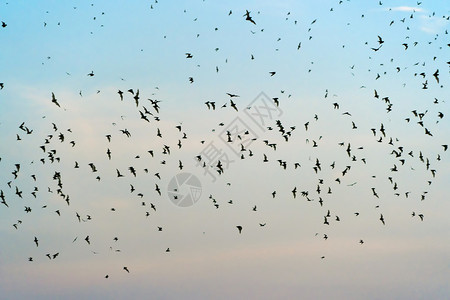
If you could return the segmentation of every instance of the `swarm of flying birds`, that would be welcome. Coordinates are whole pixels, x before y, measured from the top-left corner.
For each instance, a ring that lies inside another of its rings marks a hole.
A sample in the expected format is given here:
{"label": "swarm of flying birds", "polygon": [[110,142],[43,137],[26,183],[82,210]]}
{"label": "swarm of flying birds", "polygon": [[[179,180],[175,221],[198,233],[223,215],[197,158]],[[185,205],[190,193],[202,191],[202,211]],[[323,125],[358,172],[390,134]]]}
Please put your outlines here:
{"label": "swarm of flying birds", "polygon": [[[344,134],[340,142],[332,146],[337,158],[321,157],[322,144],[327,138],[327,132],[316,136],[311,133],[320,124],[326,123],[328,116],[314,113],[307,121],[292,125],[281,116],[266,123],[263,136],[254,136],[252,127],[247,125],[238,133],[226,128],[231,120],[220,120],[213,130],[224,126],[223,137],[224,142],[237,150],[237,163],[231,167],[238,169],[251,159],[261,167],[261,172],[275,166],[288,177],[295,171],[315,180],[313,185],[296,184],[283,192],[275,180],[267,199],[279,199],[281,193],[296,201],[303,200],[312,208],[324,212],[318,222],[316,235],[325,242],[333,237],[328,228],[350,219],[371,218],[376,226],[389,227],[391,216],[383,199],[392,198],[414,199],[419,202],[426,201],[435,179],[440,174],[440,164],[447,158],[448,142],[435,139],[435,132],[439,130],[439,124],[446,116],[445,107],[446,99],[438,99],[432,91],[445,88],[444,84],[448,83],[448,62],[440,63],[446,57],[441,53],[407,65],[395,56],[385,62],[383,56],[389,47],[402,50],[402,56],[422,45],[409,36],[410,28],[415,20],[415,11],[410,16],[390,21],[386,26],[405,30],[405,38],[401,41],[390,40],[381,34],[368,37],[365,47],[369,60],[381,62],[368,71],[373,78],[360,88],[368,91],[366,99],[380,107],[384,118],[370,129],[358,124],[357,111],[326,88],[321,104],[329,114],[339,119],[349,131],[357,132],[365,137],[365,143]],[[21,206],[21,212],[9,228],[19,234],[32,215],[39,211],[57,218],[65,218],[77,225],[95,222],[95,214],[71,204],[78,201],[65,187],[65,172],[61,171],[63,164],[70,163],[70,172],[77,176],[90,178],[93,190],[107,178],[113,177],[119,186],[123,181],[127,188],[126,192],[137,201],[141,214],[135,218],[150,219],[160,213],[159,206],[167,197],[164,189],[169,179],[163,176],[168,170],[174,173],[183,171],[190,162],[179,159],[176,155],[185,151],[185,143],[206,146],[206,139],[196,140],[190,137],[187,124],[178,124],[169,129],[162,125],[164,118],[164,100],[158,100],[157,87],[153,90],[122,85],[115,90],[115,108],[125,104],[135,115],[123,116],[119,108],[116,112],[117,120],[99,142],[105,163],[97,158],[87,161],[73,157],[82,142],[75,127],[67,129],[55,120],[43,119],[44,126],[33,127],[34,120],[18,119],[14,139],[4,142],[19,147],[32,135],[43,137],[38,144],[32,146],[39,160],[12,162],[0,152],[0,167],[3,173],[0,194],[0,213],[8,214],[15,207]],[[355,189],[364,186],[360,197],[371,201],[373,213],[365,216],[358,210],[347,216],[327,205],[334,196],[333,191],[343,186]],[[388,76],[412,79],[423,93],[424,104],[408,112],[402,111],[400,97],[378,83]],[[244,91],[223,90],[213,99],[196,100],[205,108],[200,113],[217,115],[221,110],[238,116],[254,109],[242,102]],[[23,259],[31,262],[64,259],[64,251],[60,249],[48,249],[37,231],[29,241],[31,255]],[[432,154],[423,147],[403,143],[403,137],[395,135],[397,131],[386,123],[384,115],[401,114],[405,124],[423,144],[436,146]],[[137,151],[126,166],[116,164],[120,155],[116,153],[117,143],[132,144],[138,131],[145,131],[150,138],[145,151]],[[264,34],[263,21],[257,18],[263,13],[247,9],[234,18],[249,35]],[[229,171],[227,161],[221,158],[212,162],[202,153],[191,156],[204,172],[219,178]],[[385,160],[392,164],[381,174],[373,174],[370,167],[380,163],[365,156],[365,149],[379,146],[386,154]],[[56,91],[47,91],[49,111],[64,114],[71,104]],[[303,51],[313,38],[314,27],[322,20],[313,18],[299,32],[307,34],[292,46],[295,51]],[[401,177],[419,173],[424,174],[424,190],[419,194],[402,186]],[[296,149],[298,139],[315,155],[306,159],[299,157],[295,160],[280,155],[280,149]],[[210,201],[211,213],[234,206],[238,199],[227,199],[212,192],[205,201]],[[81,233],[70,237],[71,243],[79,244],[97,254],[96,238],[92,233]],[[274,108],[281,108],[296,98],[283,88],[280,93],[269,98]],[[240,237],[250,234],[242,219],[228,226]],[[180,56],[190,64],[203,54],[185,48]],[[405,211],[412,221],[426,222],[426,215],[420,211]],[[254,200],[248,208],[248,213],[259,214],[265,204]],[[281,72],[270,68],[264,75],[269,80],[277,80]],[[355,180],[355,169],[366,171],[370,180]],[[119,253],[120,236],[110,239],[112,252]],[[89,67],[83,75],[92,81],[101,75]],[[444,36],[436,35],[429,44],[433,45],[449,39],[446,30]],[[170,224],[155,224],[153,230],[163,235]],[[140,122],[140,130],[134,130],[127,126],[127,119]],[[187,81],[192,88],[198,83],[194,74],[186,74]],[[260,230],[270,227],[270,223],[262,219],[254,224]],[[292,26],[301,27],[288,11],[284,21],[290,21]],[[336,9],[345,9],[343,1],[336,1],[336,6],[330,9],[330,18]],[[104,209],[111,213],[120,214],[122,208],[111,205]],[[364,237],[356,237],[355,244],[361,246],[371,242]],[[177,250],[169,245],[163,245],[160,250],[168,254]],[[143,187],[137,179],[144,177],[150,178],[151,184]],[[391,193],[381,192],[379,181],[390,186]],[[13,26],[1,21],[2,30],[13,30]],[[131,273],[133,267],[123,266],[120,272]],[[1,82],[0,93],[9,88],[7,82]],[[250,53],[247,60],[258,61],[257,55]],[[445,43],[440,50],[449,52],[450,44]],[[156,0],[149,9],[157,11],[158,5]],[[358,67],[353,64],[350,68],[353,76]],[[226,182],[226,188],[233,188],[233,182]],[[308,73],[313,72],[315,64],[311,63]],[[179,197],[178,190],[168,197]],[[230,18],[234,17],[233,11],[225,13]],[[60,202],[42,200],[51,197]],[[215,73],[219,73],[219,66],[213,66]],[[443,16],[443,20],[449,21],[449,16]],[[44,21],[44,28],[51,24]],[[44,248],[44,252],[32,251]],[[110,278],[111,274],[105,274],[104,278]]]}

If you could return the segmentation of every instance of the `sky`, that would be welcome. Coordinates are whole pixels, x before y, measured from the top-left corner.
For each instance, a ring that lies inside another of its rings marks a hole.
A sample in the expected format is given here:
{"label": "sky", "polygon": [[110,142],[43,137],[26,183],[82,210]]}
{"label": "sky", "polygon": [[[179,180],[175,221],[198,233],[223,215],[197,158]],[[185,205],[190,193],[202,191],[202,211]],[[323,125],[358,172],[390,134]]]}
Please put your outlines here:
{"label": "sky", "polygon": [[0,1],[0,125],[0,189],[5,201],[0,204],[0,291],[2,299],[231,299],[329,299],[447,299],[450,295],[450,222],[447,184],[450,180],[449,145],[449,48],[450,3],[429,0],[309,1],[43,1]]}

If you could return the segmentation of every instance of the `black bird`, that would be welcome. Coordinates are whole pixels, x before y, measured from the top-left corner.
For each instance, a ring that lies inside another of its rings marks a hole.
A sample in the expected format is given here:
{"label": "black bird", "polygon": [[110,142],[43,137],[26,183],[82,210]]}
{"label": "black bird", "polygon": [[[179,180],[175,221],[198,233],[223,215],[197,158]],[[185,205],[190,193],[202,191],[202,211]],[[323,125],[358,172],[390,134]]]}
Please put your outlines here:
{"label": "black bird", "polygon": [[378,198],[379,198],[378,194],[376,193],[375,188],[371,187],[373,188],[371,188],[374,196]]}
{"label": "black bird", "polygon": [[439,74],[439,69],[437,69],[433,74],[433,75],[439,85],[439,76],[438,78]]}
{"label": "black bird", "polygon": [[133,98],[135,99],[136,107],[138,107],[139,103],[139,90],[138,88]]}
{"label": "black bird", "polygon": [[255,21],[254,21],[250,15],[250,13],[247,9],[246,12],[244,15],[246,18],[246,20],[256,25]]}
{"label": "black bird", "polygon": [[384,43],[383,39],[379,36],[378,37],[378,42],[380,45]]}
{"label": "black bird", "polygon": [[0,199],[2,199],[2,202],[1,203],[5,205],[7,207],[9,207],[7,203],[6,202],[3,190],[0,190]]}
{"label": "black bird", "polygon": [[231,98],[235,97],[239,97],[239,95],[229,93],[225,93]]}
{"label": "black bird", "polygon": [[92,163],[89,163],[89,165],[91,168],[92,172],[97,172],[96,166]]}
{"label": "black bird", "polygon": [[385,223],[383,215],[381,213],[380,220],[381,221],[384,226],[385,224]]}
{"label": "black bird", "polygon": [[239,230],[238,231],[240,235],[242,231],[242,226],[239,225],[235,227]]}
{"label": "black bird", "polygon": [[233,107],[237,112],[238,110],[238,109],[235,103],[230,99],[230,106]]}
{"label": "black bird", "polygon": [[60,105],[57,100],[53,92],[52,93],[52,103],[53,103],[59,107],[60,107]]}
{"label": "black bird", "polygon": [[213,108],[211,109],[215,110],[215,102],[208,101],[204,103],[207,105],[208,109],[209,109]]}

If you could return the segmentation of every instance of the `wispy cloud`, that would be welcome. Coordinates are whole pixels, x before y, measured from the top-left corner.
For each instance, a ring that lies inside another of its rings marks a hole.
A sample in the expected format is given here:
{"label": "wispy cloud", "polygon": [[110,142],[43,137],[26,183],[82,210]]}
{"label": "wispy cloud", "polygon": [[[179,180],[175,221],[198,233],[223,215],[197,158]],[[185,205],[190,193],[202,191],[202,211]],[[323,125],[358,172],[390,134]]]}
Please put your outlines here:
{"label": "wispy cloud", "polygon": [[392,7],[388,9],[394,11],[409,12],[421,12],[425,11],[423,9],[418,7],[403,6],[400,6],[396,7]]}
{"label": "wispy cloud", "polygon": [[421,25],[420,29],[425,32],[432,34],[436,34],[442,31],[446,26],[449,22],[448,20],[442,18],[426,16],[421,16]]}

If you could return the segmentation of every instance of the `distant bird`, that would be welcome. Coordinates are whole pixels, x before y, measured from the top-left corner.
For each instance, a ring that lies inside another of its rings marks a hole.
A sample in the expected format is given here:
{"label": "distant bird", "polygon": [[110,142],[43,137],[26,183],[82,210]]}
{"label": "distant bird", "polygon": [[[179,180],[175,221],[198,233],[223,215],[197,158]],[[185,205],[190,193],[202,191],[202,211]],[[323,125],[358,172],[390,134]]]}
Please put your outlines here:
{"label": "distant bird", "polygon": [[245,18],[246,16],[246,20],[254,24],[255,26],[256,24],[255,22],[250,15],[250,13],[247,9],[246,12],[244,15]]}
{"label": "distant bird", "polygon": [[230,99],[230,106],[236,110],[237,112],[238,110],[238,109],[235,103]]}
{"label": "distant bird", "polygon": [[208,109],[209,109],[213,108],[211,109],[215,110],[215,102],[208,101],[204,103],[207,105]]}
{"label": "distant bird", "polygon": [[242,231],[242,226],[239,225],[235,227],[239,230],[238,231],[240,235]]}
{"label": "distant bird", "polygon": [[439,69],[437,69],[433,74],[434,77],[438,84],[439,84]]}
{"label": "distant bird", "polygon": [[59,107],[60,107],[60,105],[57,100],[53,92],[52,93],[52,103],[53,103]]}

